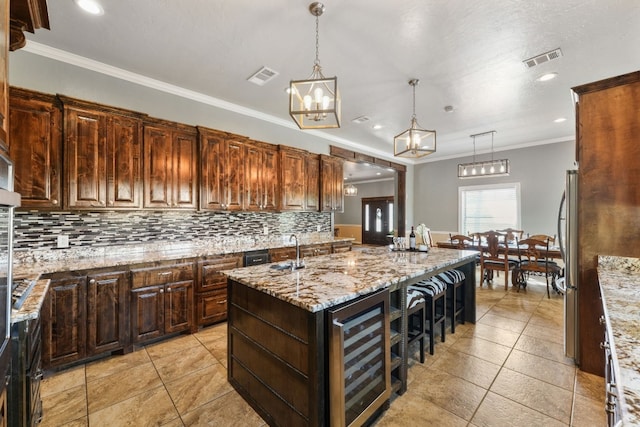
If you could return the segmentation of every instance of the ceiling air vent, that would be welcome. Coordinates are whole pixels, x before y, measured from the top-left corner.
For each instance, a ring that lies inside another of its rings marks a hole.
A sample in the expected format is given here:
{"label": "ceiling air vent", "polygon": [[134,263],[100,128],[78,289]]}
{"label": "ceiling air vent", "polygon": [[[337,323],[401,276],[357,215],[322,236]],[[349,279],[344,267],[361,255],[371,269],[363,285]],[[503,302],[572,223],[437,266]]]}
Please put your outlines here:
{"label": "ceiling air vent", "polygon": [[354,123],[359,124],[369,121],[370,119],[369,117],[365,115],[366,116],[362,116],[352,119],[353,124]]}
{"label": "ceiling air vent", "polygon": [[276,71],[267,67],[263,67],[250,77],[247,80],[257,85],[262,86],[280,74]]}
{"label": "ceiling air vent", "polygon": [[536,56],[525,60],[523,62],[527,68],[531,68],[540,64],[562,57],[562,53],[560,48],[556,49]]}

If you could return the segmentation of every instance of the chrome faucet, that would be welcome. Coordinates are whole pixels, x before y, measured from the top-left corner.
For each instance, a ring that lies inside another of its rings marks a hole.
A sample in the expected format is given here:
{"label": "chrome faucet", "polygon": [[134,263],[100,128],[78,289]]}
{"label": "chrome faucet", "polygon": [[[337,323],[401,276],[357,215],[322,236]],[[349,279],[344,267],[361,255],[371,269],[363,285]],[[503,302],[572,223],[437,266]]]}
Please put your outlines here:
{"label": "chrome faucet", "polygon": [[296,260],[294,265],[292,265],[292,270],[298,269],[303,267],[303,265],[301,265],[300,259],[300,255],[299,244],[297,236],[293,233],[289,238],[289,242],[290,242],[295,239],[296,249]]}

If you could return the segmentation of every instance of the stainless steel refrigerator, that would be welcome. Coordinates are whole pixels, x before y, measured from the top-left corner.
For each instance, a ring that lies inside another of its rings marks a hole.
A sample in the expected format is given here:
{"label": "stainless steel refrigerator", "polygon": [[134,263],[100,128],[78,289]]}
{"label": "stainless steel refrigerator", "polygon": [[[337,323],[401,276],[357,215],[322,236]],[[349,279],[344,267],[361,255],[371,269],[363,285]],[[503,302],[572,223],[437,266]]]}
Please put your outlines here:
{"label": "stainless steel refrigerator", "polygon": [[579,343],[578,306],[579,291],[578,274],[578,201],[577,197],[578,191],[578,170],[568,170],[566,176],[565,192],[563,194],[560,205],[558,217],[558,232],[560,249],[565,266],[563,278],[559,280],[558,286],[564,295],[564,344],[565,356],[573,358],[578,365],[580,360],[578,341]]}

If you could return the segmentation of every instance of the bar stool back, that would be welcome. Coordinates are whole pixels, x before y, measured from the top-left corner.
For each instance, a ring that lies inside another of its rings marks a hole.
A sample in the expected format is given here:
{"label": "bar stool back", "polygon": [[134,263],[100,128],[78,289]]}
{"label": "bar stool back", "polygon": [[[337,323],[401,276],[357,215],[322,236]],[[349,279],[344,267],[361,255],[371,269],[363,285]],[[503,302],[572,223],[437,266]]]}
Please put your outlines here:
{"label": "bar stool back", "polygon": [[465,305],[465,289],[464,287],[465,277],[464,273],[456,269],[452,269],[436,275],[437,278],[443,281],[447,284],[447,312],[451,321],[451,333],[455,333],[456,325],[458,318],[463,325],[465,322],[464,313]]}
{"label": "bar stool back", "polygon": [[441,341],[445,342],[446,299],[446,294],[447,284],[436,277],[431,277],[408,287],[408,289],[414,289],[423,293],[426,303],[425,321],[429,326],[428,332],[430,344],[430,354],[434,355],[434,348],[435,330],[436,326],[440,325],[441,331]]}
{"label": "bar stool back", "polygon": [[426,301],[423,293],[415,289],[408,288],[407,293],[407,325],[406,338],[408,347],[414,343],[414,342],[419,341],[420,354],[420,363],[424,363],[425,358],[424,354],[425,348],[426,328],[425,323],[426,305]]}

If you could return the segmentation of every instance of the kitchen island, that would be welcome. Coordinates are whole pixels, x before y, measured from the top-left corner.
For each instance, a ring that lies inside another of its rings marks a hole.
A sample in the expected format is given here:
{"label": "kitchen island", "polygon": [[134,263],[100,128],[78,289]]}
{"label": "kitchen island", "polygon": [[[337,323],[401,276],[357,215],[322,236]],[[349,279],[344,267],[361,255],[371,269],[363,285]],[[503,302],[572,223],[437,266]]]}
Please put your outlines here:
{"label": "kitchen island", "polygon": [[[387,405],[392,391],[403,393],[406,389],[407,364],[406,319],[406,286],[453,267],[465,272],[465,320],[475,323],[475,251],[432,248],[428,253],[414,252],[395,252],[383,247],[315,257],[306,260],[305,268],[293,270],[286,264],[274,264],[224,271],[228,278],[228,379],[234,387],[270,425],[348,425],[352,422],[360,423],[378,414],[380,398]],[[378,372],[381,365],[387,370],[383,389],[360,410],[366,416],[350,413],[351,407],[360,405],[361,395],[356,395],[350,403],[344,399],[350,392],[373,393],[378,386],[368,387],[358,375],[365,370],[367,378]],[[353,330],[362,330],[361,348],[367,347],[368,351],[357,349],[352,355],[335,348],[341,340],[348,342],[350,322]],[[371,349],[372,342],[383,342],[382,355]],[[341,309],[350,314],[344,319],[336,320]],[[367,363],[368,357],[375,358],[376,362]],[[359,323],[353,323],[354,319],[366,319]],[[374,320],[382,315],[382,321]]]}

